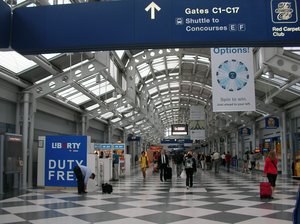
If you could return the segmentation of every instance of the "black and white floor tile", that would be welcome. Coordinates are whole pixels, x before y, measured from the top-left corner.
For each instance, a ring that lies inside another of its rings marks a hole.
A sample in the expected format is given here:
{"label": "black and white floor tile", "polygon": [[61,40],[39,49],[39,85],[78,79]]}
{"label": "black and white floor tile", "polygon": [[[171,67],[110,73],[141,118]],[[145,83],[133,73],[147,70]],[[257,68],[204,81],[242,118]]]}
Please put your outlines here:
{"label": "black and white floor tile", "polygon": [[150,168],[145,181],[140,173],[136,173],[129,177],[124,178],[112,183],[113,187],[113,194],[103,194],[100,190],[83,195],[79,195],[75,192],[68,191],[32,190],[20,195],[0,200],[0,223],[35,224],[69,224],[84,224],[88,223],[103,224],[186,224],[194,223],[217,224],[227,224],[231,223],[238,224],[291,224],[293,211],[296,201],[296,196],[300,182],[286,177],[278,176],[276,193],[273,200],[266,199],[261,200],[259,196],[259,181],[261,181],[261,174],[244,174],[236,172],[229,173],[223,172],[216,174],[211,171],[198,171],[194,177],[194,186],[187,190],[185,186],[185,180],[176,178],[174,173],[172,181],[160,182],[158,173],[152,174]]}

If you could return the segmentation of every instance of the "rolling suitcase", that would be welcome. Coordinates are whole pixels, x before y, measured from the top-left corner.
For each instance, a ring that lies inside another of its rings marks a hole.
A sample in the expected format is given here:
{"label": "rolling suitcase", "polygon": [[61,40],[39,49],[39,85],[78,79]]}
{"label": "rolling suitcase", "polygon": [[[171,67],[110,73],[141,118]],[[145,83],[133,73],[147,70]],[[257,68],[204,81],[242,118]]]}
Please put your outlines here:
{"label": "rolling suitcase", "polygon": [[271,186],[269,182],[260,182],[260,196],[261,200],[263,198],[270,198],[272,197],[272,193]]}
{"label": "rolling suitcase", "polygon": [[172,168],[171,167],[167,167],[165,170],[165,176],[164,174],[165,180],[172,179]]}

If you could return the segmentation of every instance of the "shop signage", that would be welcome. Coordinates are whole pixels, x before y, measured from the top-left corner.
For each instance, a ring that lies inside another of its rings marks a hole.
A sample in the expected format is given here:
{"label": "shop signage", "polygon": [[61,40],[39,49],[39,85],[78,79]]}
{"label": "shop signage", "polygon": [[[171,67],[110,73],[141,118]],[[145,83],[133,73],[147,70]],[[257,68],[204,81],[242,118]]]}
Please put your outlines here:
{"label": "shop signage", "polygon": [[73,169],[76,165],[86,165],[87,161],[87,136],[46,136],[45,161],[45,186],[52,186],[73,187],[77,186],[76,178]]}

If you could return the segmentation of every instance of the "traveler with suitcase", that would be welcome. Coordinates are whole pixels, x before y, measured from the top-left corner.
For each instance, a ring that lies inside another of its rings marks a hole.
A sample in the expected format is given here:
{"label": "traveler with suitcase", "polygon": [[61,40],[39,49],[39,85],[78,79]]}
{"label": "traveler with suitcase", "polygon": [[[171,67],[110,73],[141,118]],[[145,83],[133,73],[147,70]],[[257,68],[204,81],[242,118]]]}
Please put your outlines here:
{"label": "traveler with suitcase", "polygon": [[271,194],[270,198],[273,199],[273,195],[275,190],[277,175],[278,174],[277,167],[278,160],[277,160],[275,151],[273,150],[271,150],[268,155],[265,161],[264,172],[264,174],[263,175],[267,177],[269,182],[271,186]]}
{"label": "traveler with suitcase", "polygon": [[163,148],[161,151],[161,154],[158,160],[158,166],[160,170],[160,179],[162,182],[168,180],[166,179],[171,179],[167,177],[169,176],[167,175],[171,175],[167,172],[171,170],[169,168],[167,171],[167,169],[169,166],[169,161],[168,157],[165,153],[165,151]]}
{"label": "traveler with suitcase", "polygon": [[193,186],[193,173],[196,172],[196,161],[194,157],[193,159],[192,152],[193,151],[189,151],[186,156],[184,160],[184,164],[186,173],[186,188],[188,189]]}

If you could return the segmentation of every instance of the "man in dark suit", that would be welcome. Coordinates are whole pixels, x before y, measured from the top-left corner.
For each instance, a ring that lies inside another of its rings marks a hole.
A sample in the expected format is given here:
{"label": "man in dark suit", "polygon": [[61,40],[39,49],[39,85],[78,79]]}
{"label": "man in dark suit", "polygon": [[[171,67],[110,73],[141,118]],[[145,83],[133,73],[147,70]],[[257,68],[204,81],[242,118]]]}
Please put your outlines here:
{"label": "man in dark suit", "polygon": [[161,151],[161,154],[158,160],[158,166],[160,170],[160,179],[163,183],[164,179],[166,182],[166,175],[167,169],[169,165],[169,161],[168,157],[165,153],[165,151],[163,148]]}

